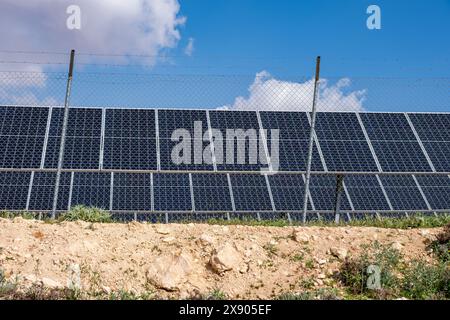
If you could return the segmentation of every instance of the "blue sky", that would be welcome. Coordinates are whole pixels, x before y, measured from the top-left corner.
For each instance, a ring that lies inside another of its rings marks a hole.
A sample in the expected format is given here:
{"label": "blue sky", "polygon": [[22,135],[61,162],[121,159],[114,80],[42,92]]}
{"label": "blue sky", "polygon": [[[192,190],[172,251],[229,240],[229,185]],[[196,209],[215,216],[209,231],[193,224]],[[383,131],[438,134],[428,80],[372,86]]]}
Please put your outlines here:
{"label": "blue sky", "polygon": [[[141,54],[161,57],[143,66],[147,60],[137,57],[125,58],[78,55],[73,100],[74,105],[98,105],[213,108],[227,105],[233,107],[240,96],[249,106],[251,101],[268,101],[255,91],[269,85],[293,91],[305,88],[295,84],[305,82],[313,76],[316,55],[322,56],[321,77],[329,81],[323,87],[351,98],[360,97],[358,108],[376,111],[450,111],[450,18],[450,0],[347,1],[203,0],[144,0],[151,9],[148,13],[141,13],[138,1],[65,1],[80,5],[84,24],[81,31],[68,31],[63,27],[66,16],[64,2],[41,1],[42,7],[31,6],[26,0],[6,0],[1,6],[0,21],[14,27],[0,46],[0,50],[15,50],[65,52],[74,47],[78,53],[100,53],[120,55]],[[28,88],[41,102],[48,94],[60,102],[52,90],[59,90],[65,82],[49,77],[45,86]],[[370,30],[366,28],[367,6],[375,4],[381,8],[381,30]],[[41,56],[10,54],[1,56],[2,60],[44,59],[40,62],[66,62],[67,56]],[[66,65],[44,65],[27,68],[36,72],[65,71]],[[137,78],[115,74],[142,74],[143,83],[133,85]],[[193,41],[192,54],[185,53],[189,41]],[[342,77],[351,80],[347,85],[339,86]],[[339,99],[337,104],[348,104],[350,99]],[[264,74],[261,83],[257,85],[257,74]],[[114,3],[110,8],[105,8],[104,3]],[[91,76],[85,72],[103,73]],[[8,65],[10,71],[18,65]],[[276,90],[265,95],[276,95]]]}

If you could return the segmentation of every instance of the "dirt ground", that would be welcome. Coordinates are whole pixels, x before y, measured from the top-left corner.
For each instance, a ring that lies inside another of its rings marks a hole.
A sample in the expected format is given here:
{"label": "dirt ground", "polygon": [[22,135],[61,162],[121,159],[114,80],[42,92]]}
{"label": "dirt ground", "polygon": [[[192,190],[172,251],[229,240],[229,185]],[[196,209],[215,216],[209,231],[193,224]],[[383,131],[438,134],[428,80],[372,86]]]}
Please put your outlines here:
{"label": "dirt ground", "polygon": [[345,257],[358,254],[361,245],[377,241],[395,246],[408,258],[431,259],[425,248],[426,242],[440,232],[442,228],[401,230],[366,227],[276,227],[224,226],[201,224],[179,224],[159,225],[133,222],[128,224],[94,224],[83,222],[65,222],[53,224],[19,218],[12,220],[0,219],[0,267],[8,279],[17,279],[20,286],[27,286],[37,282],[55,288],[71,286],[85,291],[109,293],[121,290],[135,293],[150,292],[154,298],[193,298],[203,296],[214,291],[223,293],[229,299],[269,299],[286,292],[294,292],[300,289],[306,281],[318,288],[325,286],[338,286],[332,275]]}

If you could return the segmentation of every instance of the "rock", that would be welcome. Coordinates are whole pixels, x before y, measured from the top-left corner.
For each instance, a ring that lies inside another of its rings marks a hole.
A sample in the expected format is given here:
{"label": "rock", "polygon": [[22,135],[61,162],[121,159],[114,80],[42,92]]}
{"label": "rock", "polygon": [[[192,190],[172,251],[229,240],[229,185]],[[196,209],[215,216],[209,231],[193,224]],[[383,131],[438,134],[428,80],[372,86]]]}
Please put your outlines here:
{"label": "rock", "polygon": [[155,227],[155,232],[161,234],[166,235],[170,233],[168,227],[163,225],[159,225]]}
{"label": "rock", "polygon": [[32,283],[34,283],[38,282],[38,278],[34,275],[33,274],[29,274],[29,275],[24,276],[24,280],[28,281]]}
{"label": "rock", "polygon": [[81,290],[82,286],[81,281],[81,270],[79,265],[77,264],[70,264],[68,268],[69,274],[69,276],[67,282],[67,286],[69,289],[76,290]]}
{"label": "rock", "polygon": [[159,257],[153,262],[148,270],[146,275],[149,282],[155,285],[156,287],[170,291],[174,291],[179,290],[180,286],[187,281],[188,276],[192,270],[192,257],[187,253],[182,252],[180,253],[172,253],[163,255]]}
{"label": "rock", "polygon": [[392,242],[391,248],[397,250],[397,251],[401,251],[403,247],[403,245],[402,244],[398,242],[394,242],[393,244]]}
{"label": "rock", "polygon": [[337,248],[333,247],[331,248],[330,249],[330,254],[337,258],[341,261],[345,260],[348,254],[348,253],[347,249],[343,248]]}
{"label": "rock", "polygon": [[41,280],[42,285],[46,288],[53,289],[59,289],[64,287],[58,282],[54,280],[49,278],[43,277]]}
{"label": "rock", "polygon": [[199,239],[199,242],[203,245],[210,245],[214,243],[214,240],[210,235],[206,234],[202,234]]}
{"label": "rock", "polygon": [[229,243],[227,243],[214,250],[211,256],[210,260],[210,264],[213,269],[219,274],[237,267],[241,262],[241,257],[239,253],[236,249],[235,246]]}
{"label": "rock", "polygon": [[20,216],[16,216],[18,217],[14,217],[13,222],[14,223],[20,223],[24,221],[24,219]]}
{"label": "rock", "polygon": [[106,286],[102,286],[102,288],[101,286],[102,290],[105,294],[110,295],[112,291],[110,287]]}
{"label": "rock", "polygon": [[309,237],[303,233],[294,229],[292,235],[292,239],[293,237],[294,241],[301,243],[305,243],[309,242]]}
{"label": "rock", "polygon": [[320,274],[318,274],[317,279],[325,279],[326,277],[326,275],[322,273]]}
{"label": "rock", "polygon": [[175,241],[176,240],[175,237],[166,237],[162,239],[162,242],[169,243],[171,243]]}

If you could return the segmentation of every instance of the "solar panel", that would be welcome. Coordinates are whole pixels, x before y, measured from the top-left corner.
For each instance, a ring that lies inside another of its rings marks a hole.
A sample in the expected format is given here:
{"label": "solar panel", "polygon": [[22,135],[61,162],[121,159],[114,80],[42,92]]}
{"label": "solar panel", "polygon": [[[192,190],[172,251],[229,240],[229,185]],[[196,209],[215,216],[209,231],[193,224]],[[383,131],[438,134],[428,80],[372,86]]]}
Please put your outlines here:
{"label": "solar panel", "polygon": [[[302,112],[260,112],[261,121],[264,129],[268,130],[267,134],[269,150],[271,145],[271,137],[270,130],[275,129],[279,130],[279,171],[305,171],[306,167],[308,151],[310,130],[310,125],[306,113]],[[313,159],[311,167],[313,171],[322,171],[323,167],[320,158],[316,145],[314,145]]]}
{"label": "solar panel", "polygon": [[360,115],[368,135],[383,171],[394,172],[416,172],[431,171],[431,168],[417,141],[413,131],[410,126],[404,114],[372,113],[362,113]]}
{"label": "solar panel", "polygon": [[27,200],[31,174],[30,172],[0,172],[0,210],[25,210]]}
{"label": "solar panel", "polygon": [[[56,172],[35,172],[33,178],[33,182],[30,199],[29,210],[40,211],[47,211],[52,210],[56,178]],[[67,210],[69,206],[70,183],[71,179],[71,173],[67,172],[62,172],[61,174],[59,191],[58,195],[57,210]]]}
{"label": "solar panel", "polygon": [[71,207],[78,205],[85,205],[85,206],[101,208],[106,210],[110,210],[110,203],[111,173],[83,172],[75,172],[74,177],[71,201]]}
{"label": "solar panel", "polygon": [[134,211],[152,211],[151,202],[151,194],[152,190],[151,179],[151,174],[129,173],[114,173],[113,190],[113,210]]}
{"label": "solar panel", "polygon": [[349,195],[355,210],[391,210],[376,176],[370,175],[354,175],[352,176],[347,176],[345,179],[345,184]]}
{"label": "solar panel", "polygon": [[0,107],[0,168],[36,168],[40,167],[45,137],[48,118],[49,108],[39,107]]}
{"label": "solar panel", "polygon": [[136,110],[114,109],[106,109],[103,168],[109,169],[136,170],[157,170],[157,165],[156,139],[155,120],[155,112],[152,110]]}
{"label": "solar panel", "polygon": [[382,175],[380,178],[389,199],[394,210],[426,210],[428,209],[425,201],[412,176],[388,176]]}
{"label": "solar panel", "polygon": [[189,176],[188,174],[153,174],[154,196],[154,202],[155,200],[154,209],[157,211],[191,211],[192,207]]}
{"label": "solar panel", "polygon": [[450,172],[450,161],[448,161],[450,150],[450,114],[408,114],[414,126],[416,131],[420,138],[436,170],[442,172]]}
{"label": "solar panel", "polygon": [[[250,111],[238,111],[234,112],[226,111],[209,111],[211,126],[214,129],[219,129],[223,137],[223,154],[222,161],[218,160],[222,157],[216,154],[216,159],[218,159],[217,170],[250,171],[257,171],[261,168],[267,168],[267,164],[261,162],[259,155],[266,159],[263,143],[259,143],[259,130],[260,128],[256,112]],[[241,162],[238,159],[239,154],[238,149],[240,144],[245,152]],[[237,138],[229,133],[231,132],[242,135]],[[249,154],[256,155],[251,159]],[[217,152],[218,146],[215,146]],[[242,130],[239,132],[234,130]]]}
{"label": "solar panel", "polygon": [[[213,170],[213,165],[203,161],[201,157],[199,159],[201,163],[195,163],[194,155],[200,156],[205,149],[209,150],[210,141],[203,141],[203,135],[208,129],[208,125],[206,111],[192,110],[158,110],[159,133],[161,170]],[[190,146],[190,150],[178,151],[174,147],[183,141],[187,141],[187,146]],[[173,137],[174,132],[180,132],[179,129],[183,129],[189,136],[182,138],[177,135]],[[175,154],[177,159],[183,156],[186,151],[188,161],[182,161],[180,158],[178,164],[173,158],[171,153]],[[200,136],[195,134],[195,124],[197,121],[199,130]],[[201,150],[197,150],[195,146],[199,146]]]}
{"label": "solar panel", "polygon": [[[312,175],[310,182],[310,195],[311,195],[315,210],[334,210],[336,201],[336,188],[337,180],[336,176],[328,175]],[[340,209],[343,210],[351,210],[350,203],[349,205],[348,200],[344,191],[342,191]]]}
{"label": "solar panel", "polygon": [[450,178],[446,176],[421,176],[416,176],[417,180],[423,191],[432,209],[439,210],[450,209]]}
{"label": "solar panel", "polygon": [[230,176],[236,211],[265,211],[272,210],[272,207],[266,181],[264,175],[252,175],[234,174]]}
{"label": "solar panel", "polygon": [[355,114],[351,113],[341,113],[334,112],[330,113],[317,113],[316,132],[319,142],[327,167],[329,171],[377,171],[377,167],[361,127]]}
{"label": "solar panel", "polygon": [[[102,109],[91,109],[71,108],[69,113],[64,152],[63,168],[74,169],[98,169],[100,156],[101,135]],[[63,121],[64,113],[64,108],[53,108],[49,135],[45,160],[45,168],[57,168]]]}
{"label": "solar panel", "polygon": [[232,205],[227,176],[224,174],[192,174],[195,209],[198,211],[232,211]]}
{"label": "solar panel", "polygon": [[[277,210],[282,210],[299,211],[303,210],[304,197],[305,187],[302,175],[298,174],[278,174],[274,175],[269,175],[268,177],[270,185],[272,192],[273,199]],[[309,202],[309,209],[311,209],[311,205]]]}

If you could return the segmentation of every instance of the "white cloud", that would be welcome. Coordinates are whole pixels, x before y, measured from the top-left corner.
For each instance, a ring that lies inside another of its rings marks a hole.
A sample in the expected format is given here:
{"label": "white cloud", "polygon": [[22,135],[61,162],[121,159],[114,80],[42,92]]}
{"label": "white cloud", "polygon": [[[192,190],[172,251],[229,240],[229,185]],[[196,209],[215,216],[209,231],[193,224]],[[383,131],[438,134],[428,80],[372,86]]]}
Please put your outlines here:
{"label": "white cloud", "polygon": [[192,56],[192,55],[194,51],[194,45],[195,39],[193,38],[189,38],[187,46],[185,48],[184,53],[188,56]]}
{"label": "white cloud", "polygon": [[[249,97],[237,97],[232,105],[225,106],[224,109],[247,110],[269,110],[292,111],[310,111],[312,107],[314,80],[310,80],[303,82],[297,82],[283,81],[274,79],[267,71],[263,71],[256,74],[255,80],[249,88]],[[341,78],[335,85],[330,85],[329,81],[325,79],[321,79],[318,93],[317,108],[318,111],[362,111],[366,94],[366,90],[346,91],[351,84],[350,78]]]}
{"label": "white cloud", "polygon": [[[77,61],[107,63],[111,62],[125,64],[129,62],[153,65],[157,62],[157,57],[161,50],[175,48],[181,37],[179,29],[187,19],[179,15],[180,7],[178,0],[43,0],[36,1],[24,0],[2,0],[0,4],[0,30],[3,30],[0,45],[0,50],[50,52],[67,52],[67,56],[53,55],[0,53],[0,60],[10,61],[55,62],[63,62],[64,72],[67,68],[67,57],[70,49],[74,49],[79,53],[102,53],[114,55],[109,57],[77,56]],[[20,77],[11,79],[11,74],[0,74],[0,87],[3,99],[9,98],[12,102],[29,101],[36,101],[34,95],[21,89],[36,87],[42,88],[46,86],[47,78],[45,72],[56,67],[43,64],[11,64],[0,63],[0,71],[17,71],[24,72],[25,81]],[[71,5],[78,5],[81,10],[81,30],[69,30],[66,23],[69,16],[65,10]],[[128,55],[144,55],[148,58],[123,58]]]}

